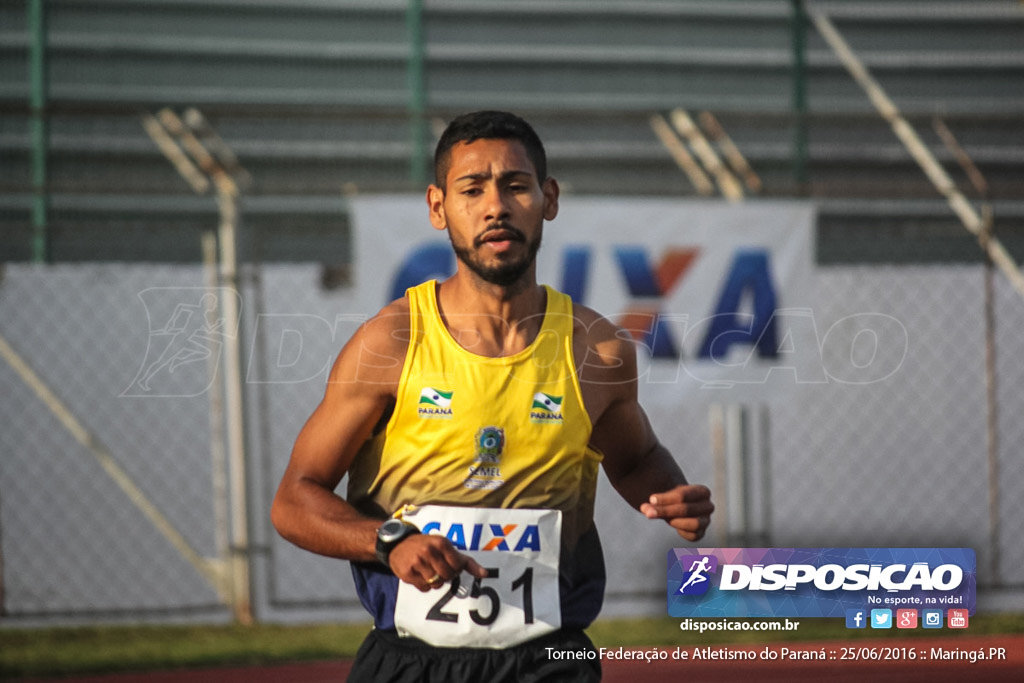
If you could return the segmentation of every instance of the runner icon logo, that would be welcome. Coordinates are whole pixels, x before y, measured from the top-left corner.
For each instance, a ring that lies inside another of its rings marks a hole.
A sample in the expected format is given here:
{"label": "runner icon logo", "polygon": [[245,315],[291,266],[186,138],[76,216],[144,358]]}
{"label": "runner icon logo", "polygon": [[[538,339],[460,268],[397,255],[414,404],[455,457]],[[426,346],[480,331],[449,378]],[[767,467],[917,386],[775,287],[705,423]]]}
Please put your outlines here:
{"label": "runner icon logo", "polygon": [[708,575],[716,572],[718,567],[718,558],[713,555],[695,555],[680,558],[680,566],[687,568],[682,584],[677,592],[682,595],[704,595],[710,587],[711,583]]}

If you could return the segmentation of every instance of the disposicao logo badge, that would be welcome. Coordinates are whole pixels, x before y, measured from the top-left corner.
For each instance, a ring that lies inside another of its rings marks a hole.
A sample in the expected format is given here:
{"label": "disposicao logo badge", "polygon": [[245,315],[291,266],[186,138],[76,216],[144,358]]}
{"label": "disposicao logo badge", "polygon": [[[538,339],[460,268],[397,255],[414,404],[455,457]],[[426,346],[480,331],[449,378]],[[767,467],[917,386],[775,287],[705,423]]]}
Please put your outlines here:
{"label": "disposicao logo badge", "polygon": [[976,607],[976,556],[971,548],[704,548],[696,549],[674,549],[668,552],[667,591],[668,614],[675,617],[845,617],[856,609],[873,628],[890,628],[887,621],[875,621],[875,616],[900,608],[905,610],[956,609],[969,616]]}

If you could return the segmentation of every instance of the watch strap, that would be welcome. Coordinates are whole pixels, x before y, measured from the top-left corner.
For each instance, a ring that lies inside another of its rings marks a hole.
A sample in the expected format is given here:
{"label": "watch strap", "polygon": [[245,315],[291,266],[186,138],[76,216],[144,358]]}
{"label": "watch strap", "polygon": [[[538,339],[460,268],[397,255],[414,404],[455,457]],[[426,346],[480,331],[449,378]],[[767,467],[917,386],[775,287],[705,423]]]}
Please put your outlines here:
{"label": "watch strap", "polygon": [[407,522],[403,522],[401,528],[397,533],[388,535],[390,536],[386,539],[382,537],[382,529],[378,531],[378,535],[376,543],[375,552],[378,561],[387,568],[390,568],[389,557],[392,551],[400,542],[413,535],[421,533],[418,527]]}

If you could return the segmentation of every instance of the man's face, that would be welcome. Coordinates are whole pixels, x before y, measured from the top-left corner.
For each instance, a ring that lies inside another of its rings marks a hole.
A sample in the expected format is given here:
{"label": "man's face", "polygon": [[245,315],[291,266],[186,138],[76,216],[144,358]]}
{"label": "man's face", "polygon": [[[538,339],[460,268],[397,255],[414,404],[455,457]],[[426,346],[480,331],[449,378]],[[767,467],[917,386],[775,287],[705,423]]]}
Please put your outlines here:
{"label": "man's face", "polygon": [[543,221],[553,219],[557,213],[558,188],[553,179],[539,179],[521,143],[515,140],[483,139],[468,143],[460,143],[452,147],[445,191],[432,185],[427,194],[432,225],[439,229],[447,229],[456,255],[475,274],[486,282],[501,286],[511,286],[530,270],[541,242]]}

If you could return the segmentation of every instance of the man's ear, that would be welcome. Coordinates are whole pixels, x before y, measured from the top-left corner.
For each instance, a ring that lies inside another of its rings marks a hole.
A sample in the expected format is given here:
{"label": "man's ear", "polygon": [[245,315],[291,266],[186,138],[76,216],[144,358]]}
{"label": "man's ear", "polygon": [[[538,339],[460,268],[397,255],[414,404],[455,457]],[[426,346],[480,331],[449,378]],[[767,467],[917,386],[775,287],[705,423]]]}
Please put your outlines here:
{"label": "man's ear", "polygon": [[447,229],[447,221],[444,208],[444,202],[445,194],[444,190],[432,183],[428,188],[426,194],[426,199],[428,207],[430,221],[434,228],[438,230],[443,230]]}
{"label": "man's ear", "polygon": [[542,184],[542,191],[544,195],[544,218],[549,221],[554,219],[557,216],[559,208],[559,199],[560,189],[555,179],[549,176]]}

